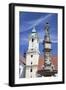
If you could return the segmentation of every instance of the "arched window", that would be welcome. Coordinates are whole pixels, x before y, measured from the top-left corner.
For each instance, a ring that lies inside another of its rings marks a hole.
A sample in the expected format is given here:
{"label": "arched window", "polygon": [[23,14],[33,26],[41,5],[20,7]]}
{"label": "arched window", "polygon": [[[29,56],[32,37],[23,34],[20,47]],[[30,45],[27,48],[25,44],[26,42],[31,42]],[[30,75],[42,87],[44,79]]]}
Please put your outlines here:
{"label": "arched window", "polygon": [[32,79],[32,74],[31,77]]}
{"label": "arched window", "polygon": [[32,72],[32,68],[31,67],[30,72]]}
{"label": "arched window", "polygon": [[33,55],[30,56],[33,57]]}
{"label": "arched window", "polygon": [[32,38],[32,42],[34,42],[34,38]]}
{"label": "arched window", "polygon": [[32,66],[32,61],[31,64]]}

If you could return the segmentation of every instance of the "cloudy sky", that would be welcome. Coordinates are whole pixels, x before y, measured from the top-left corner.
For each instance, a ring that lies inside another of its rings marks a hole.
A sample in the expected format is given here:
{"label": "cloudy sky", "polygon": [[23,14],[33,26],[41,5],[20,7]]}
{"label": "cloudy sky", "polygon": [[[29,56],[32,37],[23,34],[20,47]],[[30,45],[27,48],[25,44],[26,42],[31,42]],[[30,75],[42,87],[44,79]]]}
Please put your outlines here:
{"label": "cloudy sky", "polygon": [[26,52],[28,48],[28,37],[34,27],[35,27],[36,30],[38,34],[40,40],[39,47],[40,53],[43,54],[43,47],[42,42],[44,38],[45,30],[44,30],[46,22],[48,22],[50,26],[50,33],[52,44],[52,53],[51,51],[52,55],[57,55],[57,48],[58,44],[57,46],[58,42],[58,37],[57,36],[58,32],[57,34],[58,29],[56,28],[58,28],[57,25],[57,19],[58,17],[56,13],[43,13],[29,12],[20,12],[19,17],[19,23],[20,21],[19,25],[20,35],[19,34],[20,38],[20,44],[19,42],[20,50],[20,54],[22,54],[23,56],[24,52]]}

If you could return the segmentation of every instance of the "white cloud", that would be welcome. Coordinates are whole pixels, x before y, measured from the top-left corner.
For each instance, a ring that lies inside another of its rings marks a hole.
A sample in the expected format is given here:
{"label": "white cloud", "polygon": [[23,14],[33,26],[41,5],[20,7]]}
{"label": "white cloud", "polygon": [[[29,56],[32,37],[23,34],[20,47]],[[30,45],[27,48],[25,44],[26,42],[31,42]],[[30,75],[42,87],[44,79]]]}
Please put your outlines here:
{"label": "white cloud", "polygon": [[[43,22],[48,19],[48,18],[52,16],[52,14],[49,14],[44,17],[42,17],[36,20],[30,21],[25,23],[25,25],[28,25],[23,27],[25,28],[26,26],[26,30],[23,30],[26,31],[36,26],[42,22],[43,20]],[[24,31],[22,31],[22,32],[23,32]]]}

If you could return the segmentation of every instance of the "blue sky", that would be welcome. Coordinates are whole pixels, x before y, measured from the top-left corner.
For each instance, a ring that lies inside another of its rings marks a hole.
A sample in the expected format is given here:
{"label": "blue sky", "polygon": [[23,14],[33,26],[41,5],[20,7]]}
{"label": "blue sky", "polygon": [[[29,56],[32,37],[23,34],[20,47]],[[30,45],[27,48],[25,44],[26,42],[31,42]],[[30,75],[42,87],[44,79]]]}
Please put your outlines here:
{"label": "blue sky", "polygon": [[50,33],[52,44],[52,53],[51,51],[52,55],[57,55],[57,51],[58,41],[57,33],[58,35],[57,30],[58,32],[57,22],[58,18],[57,20],[58,17],[56,13],[44,13],[30,12],[20,12],[19,17],[19,26],[20,34],[19,32],[20,36],[19,34],[20,40],[20,44],[19,42],[20,50],[20,54],[22,54],[23,56],[24,52],[26,52],[28,48],[28,37],[31,32],[34,26],[38,34],[40,40],[39,47],[40,53],[43,54],[43,47],[42,42],[44,38],[45,30],[44,30],[46,22],[48,22],[50,25]]}

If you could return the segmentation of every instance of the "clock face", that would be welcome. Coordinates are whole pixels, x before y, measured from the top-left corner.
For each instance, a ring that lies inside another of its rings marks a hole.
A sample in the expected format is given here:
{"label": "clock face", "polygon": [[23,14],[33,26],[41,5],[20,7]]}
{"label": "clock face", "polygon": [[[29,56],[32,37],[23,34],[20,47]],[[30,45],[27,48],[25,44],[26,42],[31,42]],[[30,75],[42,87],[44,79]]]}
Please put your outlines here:
{"label": "clock face", "polygon": [[45,48],[47,48],[51,49],[51,44],[49,43],[45,43]]}

